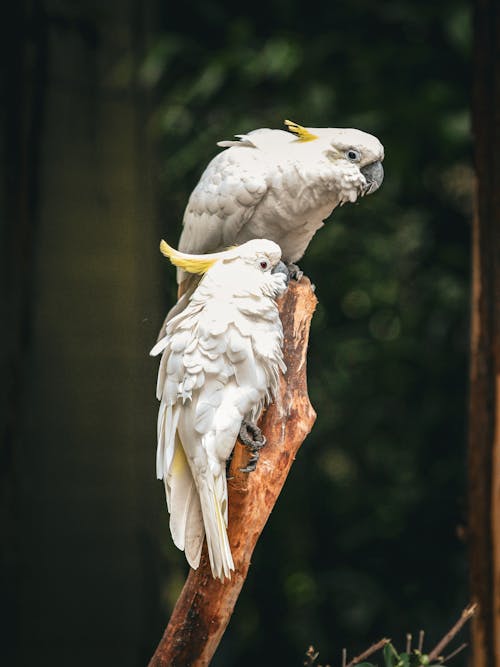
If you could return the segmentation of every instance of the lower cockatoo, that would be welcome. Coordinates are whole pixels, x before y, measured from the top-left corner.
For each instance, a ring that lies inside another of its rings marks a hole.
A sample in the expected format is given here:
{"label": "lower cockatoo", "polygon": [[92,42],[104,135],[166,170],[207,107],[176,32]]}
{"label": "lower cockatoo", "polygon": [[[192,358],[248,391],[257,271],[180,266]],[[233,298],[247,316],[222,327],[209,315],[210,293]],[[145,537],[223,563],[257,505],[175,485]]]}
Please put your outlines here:
{"label": "lower cockatoo", "polygon": [[199,565],[204,535],[207,539],[208,552],[213,576],[222,579],[229,578],[234,565],[227,534],[228,504],[226,465],[239,434],[249,431],[254,434],[256,448],[263,440],[255,424],[265,404],[272,400],[278,390],[280,374],[286,371],[282,353],[283,333],[276,300],[286,289],[289,273],[281,261],[281,249],[276,243],[263,239],[256,239],[225,251],[204,255],[192,255],[178,252],[162,240],[161,251],[176,266],[186,272],[203,275],[184,309],[167,322],[150,355],[162,354],[157,383],[157,396],[161,403],[158,416],[157,477],[164,481],[173,542],[184,551],[188,562],[195,570]]}

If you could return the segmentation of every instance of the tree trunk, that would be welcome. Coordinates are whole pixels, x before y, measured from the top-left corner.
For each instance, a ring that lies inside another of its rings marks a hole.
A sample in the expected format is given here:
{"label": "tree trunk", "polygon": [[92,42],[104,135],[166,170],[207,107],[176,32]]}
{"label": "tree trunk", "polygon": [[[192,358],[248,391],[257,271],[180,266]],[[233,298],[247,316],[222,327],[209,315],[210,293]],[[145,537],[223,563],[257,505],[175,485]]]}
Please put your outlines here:
{"label": "tree trunk", "polygon": [[160,557],[155,539],[161,491],[151,484],[151,462],[144,445],[155,441],[154,377],[157,371],[147,355],[160,323],[151,314],[160,312],[162,279],[156,248],[160,234],[154,216],[154,163],[148,128],[148,98],[139,80],[144,55],[154,37],[153,3],[134,0],[94,3],[83,0],[22,0],[5,8],[1,87],[0,142],[5,159],[0,168],[0,202],[4,201],[7,214],[0,219],[0,272],[2,276],[2,386],[0,390],[0,526],[0,612],[1,622],[0,665],[70,664],[75,667],[104,663],[129,667],[148,661],[161,608],[157,582]]}
{"label": "tree trunk", "polygon": [[500,21],[500,9],[495,0],[476,0],[474,84],[473,99],[473,122],[477,184],[475,213],[473,227],[473,288],[472,301],[469,434],[469,514],[470,580],[472,599],[479,603],[479,611],[472,623],[473,655],[474,667],[500,667],[500,71],[499,67]]}
{"label": "tree trunk", "polygon": [[231,580],[223,583],[213,578],[205,543],[199,568],[190,572],[162,639],[150,663],[150,667],[171,666],[187,667],[208,665],[225,631],[248,571],[253,550],[278,497],[299,447],[311,429],[316,416],[307,396],[306,359],[310,322],[317,302],[308,279],[304,277],[300,283],[292,283],[282,300],[280,310],[285,334],[284,353],[287,369],[286,378],[282,378],[279,399],[268,408],[261,421],[261,428],[267,440],[254,473],[242,473],[239,469],[247,464],[248,452],[239,442],[235,447],[228,484],[229,498],[229,523],[228,532],[235,565]]}

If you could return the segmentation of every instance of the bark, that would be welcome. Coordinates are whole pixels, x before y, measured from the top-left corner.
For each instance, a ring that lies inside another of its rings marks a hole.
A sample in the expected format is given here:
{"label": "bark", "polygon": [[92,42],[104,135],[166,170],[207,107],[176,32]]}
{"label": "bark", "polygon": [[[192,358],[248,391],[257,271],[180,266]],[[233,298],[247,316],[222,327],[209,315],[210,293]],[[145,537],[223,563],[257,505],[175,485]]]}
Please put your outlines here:
{"label": "bark", "polygon": [[473,111],[474,144],[477,181],[475,213],[473,227],[473,270],[469,424],[469,509],[468,526],[471,592],[473,601],[479,603],[479,610],[472,623],[472,643],[474,667],[491,667],[500,665],[500,381],[500,75],[498,46],[500,42],[500,9],[495,0],[476,0]]}
{"label": "bark", "polygon": [[317,302],[308,279],[304,277],[300,283],[292,283],[279,305],[285,334],[284,351],[287,373],[281,381],[279,400],[270,406],[263,416],[260,425],[267,440],[254,473],[242,473],[239,469],[247,464],[248,452],[238,441],[235,448],[228,481],[229,501],[228,533],[235,565],[231,580],[223,583],[212,577],[205,543],[199,568],[190,572],[161,641],[150,663],[150,667],[171,666],[183,667],[208,665],[215,652],[229,621],[249,568],[253,550],[283,486],[298,449],[311,429],[316,416],[307,396],[306,359],[310,322]]}

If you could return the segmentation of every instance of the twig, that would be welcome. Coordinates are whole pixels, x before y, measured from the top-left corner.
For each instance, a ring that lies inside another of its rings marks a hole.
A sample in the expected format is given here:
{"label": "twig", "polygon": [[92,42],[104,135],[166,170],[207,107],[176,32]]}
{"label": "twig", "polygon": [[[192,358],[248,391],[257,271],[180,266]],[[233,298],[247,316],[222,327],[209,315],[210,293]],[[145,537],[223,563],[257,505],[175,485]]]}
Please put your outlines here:
{"label": "twig", "polygon": [[443,663],[445,663],[449,660],[454,657],[469,645],[466,642],[462,644],[450,654],[443,658]]}
{"label": "twig", "polygon": [[362,653],[351,660],[345,667],[352,667],[382,648],[392,640],[384,638],[374,644]]}
{"label": "twig", "polygon": [[428,655],[429,663],[430,663],[439,658],[442,651],[462,628],[465,624],[476,612],[477,608],[477,604],[472,604],[464,609],[459,619],[455,624],[444,636],[432,650]]}
{"label": "twig", "polygon": [[[460,618],[438,643],[426,657],[422,655],[424,639],[424,631],[420,629],[419,633],[418,648],[413,651],[419,658],[419,664],[424,665],[423,659],[427,665],[438,659],[441,664],[454,657],[464,649],[468,644],[464,643],[444,658],[440,654],[445,647],[456,635],[470,618],[477,612],[478,604],[470,604],[463,611]],[[342,648],[342,667],[353,667],[364,660],[371,655],[381,649],[392,640],[384,638],[370,646],[369,648],[346,664],[347,660],[347,650]],[[306,665],[312,665],[320,653],[315,653],[314,648],[311,646],[305,655],[312,661],[304,663]],[[411,651],[412,637],[412,633],[406,633],[406,653],[409,657]],[[395,656],[399,657],[393,646],[390,646]]]}

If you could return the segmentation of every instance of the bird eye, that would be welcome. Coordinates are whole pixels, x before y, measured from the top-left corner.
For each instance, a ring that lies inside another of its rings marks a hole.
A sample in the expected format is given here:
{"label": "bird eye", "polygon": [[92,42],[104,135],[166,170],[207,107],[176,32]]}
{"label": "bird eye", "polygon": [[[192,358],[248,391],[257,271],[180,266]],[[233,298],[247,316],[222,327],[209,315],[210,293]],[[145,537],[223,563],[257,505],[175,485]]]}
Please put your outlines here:
{"label": "bird eye", "polygon": [[261,261],[260,262],[260,266],[263,270],[267,269],[269,265],[267,261],[263,260]]}
{"label": "bird eye", "polygon": [[360,152],[352,148],[348,149],[345,154],[347,158],[351,161],[355,162],[360,160]]}

